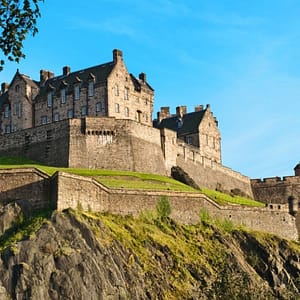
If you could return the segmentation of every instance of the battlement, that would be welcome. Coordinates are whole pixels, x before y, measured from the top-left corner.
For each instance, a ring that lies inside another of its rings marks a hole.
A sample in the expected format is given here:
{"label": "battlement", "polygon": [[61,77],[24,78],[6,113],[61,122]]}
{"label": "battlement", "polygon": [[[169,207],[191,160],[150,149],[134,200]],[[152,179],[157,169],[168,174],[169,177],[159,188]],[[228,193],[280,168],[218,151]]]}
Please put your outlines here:
{"label": "battlement", "polygon": [[277,176],[275,177],[271,177],[259,179],[251,179],[251,184],[255,185],[259,185],[280,184],[280,183],[285,184],[300,184],[300,176],[285,176],[281,177]]}

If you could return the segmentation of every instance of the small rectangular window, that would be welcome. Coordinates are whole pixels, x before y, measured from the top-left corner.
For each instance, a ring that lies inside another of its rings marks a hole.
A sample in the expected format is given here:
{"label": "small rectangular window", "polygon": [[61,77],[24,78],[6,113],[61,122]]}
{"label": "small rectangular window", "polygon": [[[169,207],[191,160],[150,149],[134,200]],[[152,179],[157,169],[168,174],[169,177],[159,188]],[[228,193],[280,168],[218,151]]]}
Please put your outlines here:
{"label": "small rectangular window", "polygon": [[96,112],[101,112],[102,110],[102,106],[101,102],[97,102],[96,105]]}
{"label": "small rectangular window", "polygon": [[64,104],[66,103],[66,89],[62,89],[61,92],[61,103]]}
{"label": "small rectangular window", "polygon": [[71,110],[68,110],[68,118],[73,118],[74,116],[74,114],[73,109],[69,109]]}
{"label": "small rectangular window", "polygon": [[124,99],[127,100],[129,99],[129,88],[125,87],[124,92]]}
{"label": "small rectangular window", "polygon": [[52,107],[53,103],[53,93],[52,92],[48,92],[47,97],[47,103],[48,107]]}
{"label": "small rectangular window", "polygon": [[94,83],[92,80],[90,83],[89,81],[88,90],[88,96],[90,97],[94,96]]}
{"label": "small rectangular window", "polygon": [[43,125],[47,124],[48,119],[47,116],[42,116],[41,119],[41,124]]}
{"label": "small rectangular window", "polygon": [[115,84],[114,90],[115,96],[119,96],[119,88],[117,84]]}
{"label": "small rectangular window", "polygon": [[74,96],[75,100],[79,100],[80,98],[80,86],[78,85],[77,84],[74,88]]}
{"label": "small rectangular window", "polygon": [[54,121],[57,122],[60,120],[60,116],[59,113],[55,113],[54,116]]}
{"label": "small rectangular window", "polygon": [[118,113],[119,113],[120,110],[119,105],[118,103],[115,103],[115,112]]}
{"label": "small rectangular window", "polygon": [[5,128],[5,132],[6,134],[11,133],[11,126],[10,125],[6,125]]}
{"label": "small rectangular window", "polygon": [[7,118],[9,117],[9,105],[5,105],[4,112],[4,117]]}
{"label": "small rectangular window", "polygon": [[127,107],[125,107],[125,117],[129,117],[129,108]]}
{"label": "small rectangular window", "polygon": [[87,112],[87,107],[85,106],[84,105],[81,109],[81,115],[82,117],[86,116]]}

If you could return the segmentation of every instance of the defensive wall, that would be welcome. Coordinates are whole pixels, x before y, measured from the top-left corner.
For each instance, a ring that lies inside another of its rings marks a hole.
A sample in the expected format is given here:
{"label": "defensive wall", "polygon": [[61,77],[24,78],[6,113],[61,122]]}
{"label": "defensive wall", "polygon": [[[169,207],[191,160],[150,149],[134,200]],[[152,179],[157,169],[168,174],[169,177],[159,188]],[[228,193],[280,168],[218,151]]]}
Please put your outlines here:
{"label": "defensive wall", "polygon": [[194,224],[199,222],[199,217],[201,210],[205,209],[210,215],[223,219],[231,220],[235,224],[241,224],[255,230],[272,233],[288,239],[298,239],[298,231],[295,224],[295,218],[289,213],[289,209],[287,205],[269,205],[263,208],[253,208],[237,206],[220,206],[201,193],[190,193],[166,191],[150,191],[115,189],[110,189],[106,187],[92,178],[61,172],[57,172],[50,179],[46,174],[35,169],[13,169],[11,170],[0,170],[1,189],[0,190],[0,205],[17,200],[22,200],[31,204],[32,208],[38,210],[47,207],[52,207],[61,210],[71,207],[76,209],[80,205],[85,210],[90,210],[104,212],[111,212],[116,214],[137,216],[144,211],[155,211],[157,203],[162,196],[167,196],[172,208],[172,212],[171,217],[182,223],[189,224]]}
{"label": "defensive wall", "polygon": [[0,155],[19,156],[24,156],[48,165],[69,167],[96,168],[127,170],[165,175],[170,175],[172,166],[178,166],[188,173],[199,186],[214,189],[220,188],[224,191],[230,191],[234,189],[239,189],[252,198],[252,193],[249,178],[201,155],[197,148],[183,143],[177,139],[176,132],[166,129],[158,129],[130,120],[123,120],[106,117],[87,117],[80,119],[70,119],[8,134],[0,137]]}
{"label": "defensive wall", "polygon": [[[251,179],[251,184],[253,192],[254,198],[259,201],[266,203],[270,203],[287,204],[289,203],[289,197],[292,196],[298,204],[298,209],[300,209],[300,176],[287,176],[283,177],[273,177],[261,179]],[[300,230],[300,215],[299,212],[296,216],[296,225]]]}

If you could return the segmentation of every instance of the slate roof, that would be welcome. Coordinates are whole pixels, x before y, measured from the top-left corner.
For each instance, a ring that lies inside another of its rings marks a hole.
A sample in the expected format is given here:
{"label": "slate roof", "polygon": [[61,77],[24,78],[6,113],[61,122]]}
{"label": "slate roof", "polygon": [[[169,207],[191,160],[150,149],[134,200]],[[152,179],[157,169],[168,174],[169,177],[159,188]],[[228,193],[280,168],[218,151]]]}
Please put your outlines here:
{"label": "slate roof", "polygon": [[46,81],[44,85],[40,87],[40,91],[36,99],[37,101],[41,101],[45,100],[45,97],[49,90],[56,90],[58,93],[61,89],[63,85],[67,87],[67,94],[73,93],[73,87],[75,83],[82,82],[82,86],[87,86],[89,81],[94,78],[96,83],[105,82],[107,78],[115,66],[114,62],[107,63],[91,67],[81,70],[70,73],[66,75],[62,75],[51,78]]}
{"label": "slate roof", "polygon": [[155,128],[166,128],[175,131],[180,135],[185,134],[197,133],[199,130],[199,125],[201,122],[206,111],[206,109],[203,110],[189,113],[183,115],[182,119],[178,118],[178,116],[174,116],[164,119],[159,123],[154,123]]}

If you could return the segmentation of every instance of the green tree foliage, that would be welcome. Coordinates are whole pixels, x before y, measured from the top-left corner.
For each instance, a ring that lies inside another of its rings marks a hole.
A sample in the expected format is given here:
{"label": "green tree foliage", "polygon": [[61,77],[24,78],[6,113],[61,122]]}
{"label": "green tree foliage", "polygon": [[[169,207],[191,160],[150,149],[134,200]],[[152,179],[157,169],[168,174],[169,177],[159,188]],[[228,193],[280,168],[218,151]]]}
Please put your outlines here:
{"label": "green tree foliage", "polygon": [[[24,41],[27,35],[27,34],[31,33],[33,37],[38,31],[37,26],[37,20],[40,16],[39,2],[44,0],[0,0],[0,48],[2,51],[4,56],[10,61],[19,62],[20,59],[26,57],[22,50]],[[5,62],[3,58],[0,61],[0,71],[2,70]]]}

